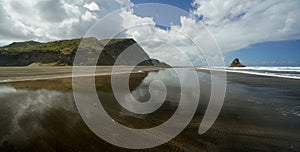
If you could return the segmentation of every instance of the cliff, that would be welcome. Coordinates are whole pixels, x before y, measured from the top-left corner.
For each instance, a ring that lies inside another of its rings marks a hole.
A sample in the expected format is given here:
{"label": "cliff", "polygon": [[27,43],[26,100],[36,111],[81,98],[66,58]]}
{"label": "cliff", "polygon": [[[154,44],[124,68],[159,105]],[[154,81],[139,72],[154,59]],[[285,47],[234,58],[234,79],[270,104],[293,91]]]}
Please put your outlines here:
{"label": "cliff", "polygon": [[[121,39],[98,40],[95,38],[85,38],[83,39],[79,39],[65,40],[43,43],[33,41],[19,42],[15,42],[11,44],[6,46],[0,47],[0,66],[26,66],[34,64],[37,65],[43,64],[54,65],[73,65],[74,58],[76,53],[78,49],[82,50],[81,55],[76,65],[92,65],[96,60],[98,65],[113,65],[118,57],[126,48],[130,47],[133,52],[133,58],[135,57],[146,61],[144,61],[138,65],[149,66],[159,65],[160,62],[156,60],[150,58],[146,52],[137,44],[135,40],[125,38]],[[122,65],[133,65],[129,59],[126,61],[122,62]],[[102,50],[101,54],[99,57],[100,50]],[[105,42],[107,44],[104,46]]]}

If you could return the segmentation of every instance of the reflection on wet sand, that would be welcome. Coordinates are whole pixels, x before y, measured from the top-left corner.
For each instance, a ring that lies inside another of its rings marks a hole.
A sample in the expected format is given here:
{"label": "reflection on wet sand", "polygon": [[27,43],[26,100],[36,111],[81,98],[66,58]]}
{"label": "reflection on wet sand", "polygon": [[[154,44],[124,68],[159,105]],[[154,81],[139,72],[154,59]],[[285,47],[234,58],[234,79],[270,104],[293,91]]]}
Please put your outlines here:
{"label": "reflection on wet sand", "polygon": [[[201,88],[201,97],[197,113],[189,125],[181,134],[171,141],[161,146],[143,151],[300,151],[300,139],[298,135],[300,134],[300,117],[296,115],[300,110],[299,95],[295,93],[300,89],[297,83],[290,84],[283,87],[274,85],[270,86],[265,82],[261,82],[258,86],[252,83],[248,86],[247,78],[238,78],[231,76],[229,79],[226,97],[224,106],[219,117],[211,129],[203,135],[198,135],[198,129],[208,102],[210,94],[210,77],[208,73],[199,72]],[[59,79],[32,81],[9,83],[0,86],[0,151],[135,151],[117,147],[110,144],[97,137],[84,123],[77,111],[74,101],[72,91],[72,79],[68,78]],[[162,107],[153,113],[146,115],[139,115],[130,112],[121,107],[115,99],[110,86],[110,76],[105,76],[97,77],[95,82],[99,98],[105,109],[114,120],[126,126],[133,128],[150,128],[158,125],[169,119],[177,108],[180,97],[180,92],[179,83],[176,77],[171,77],[173,71],[167,70],[162,71],[136,74],[132,74],[130,80],[130,88],[131,92],[135,98],[142,102],[149,100],[149,95],[148,88],[151,81],[157,79],[162,79],[167,85],[168,94],[165,102]],[[250,78],[255,80],[256,75]],[[260,86],[265,83],[264,87]]]}

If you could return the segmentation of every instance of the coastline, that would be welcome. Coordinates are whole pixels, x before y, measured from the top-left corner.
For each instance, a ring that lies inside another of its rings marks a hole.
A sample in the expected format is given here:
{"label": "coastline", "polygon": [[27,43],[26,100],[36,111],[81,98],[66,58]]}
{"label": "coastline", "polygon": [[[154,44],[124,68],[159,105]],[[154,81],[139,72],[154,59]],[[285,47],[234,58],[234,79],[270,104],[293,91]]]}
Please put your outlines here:
{"label": "coastline", "polygon": [[[73,66],[52,66],[50,67],[0,67],[0,84],[12,82],[30,81],[41,80],[55,79],[76,77],[97,76],[101,76],[115,74],[124,74],[129,73],[128,69],[133,67],[129,66],[118,66],[117,69],[118,72],[114,73],[111,72],[113,66],[97,66],[95,70],[95,74],[87,74],[77,75],[72,74]],[[253,80],[253,82],[257,81],[267,81],[272,83],[276,83],[276,80],[292,82],[291,83],[300,81],[300,77],[294,77],[275,75],[271,75],[259,73],[253,73],[245,71],[235,71],[226,69],[194,67],[179,66],[175,66],[170,68],[194,68],[198,71],[203,72],[210,73],[210,71],[219,72],[226,72],[227,77],[229,81],[231,80],[235,81],[237,77],[240,78],[249,78]],[[133,71],[130,71],[130,73],[136,73],[153,71],[163,69],[167,69],[171,67],[149,66],[136,66]],[[90,70],[95,67],[89,66],[83,66],[79,68]],[[251,78],[255,77],[255,81]]]}
{"label": "coastline", "polygon": [[[43,80],[60,79],[65,78],[80,77],[101,76],[107,76],[113,74],[121,74],[136,73],[140,73],[158,70],[166,68],[167,67],[145,66],[140,66],[134,67],[134,70],[129,72],[128,71],[128,70],[133,67],[127,66],[120,66],[116,68],[118,72],[112,73],[111,71],[113,66],[97,66],[95,70],[95,74],[85,74],[75,75],[72,73],[73,67],[71,66],[68,66],[64,67],[0,67],[0,84],[15,82],[34,81]],[[91,70],[95,67],[83,66],[82,67],[78,67],[78,68],[82,68],[84,70]]]}
{"label": "coastline", "polygon": [[[256,73],[245,71],[234,71],[229,69],[219,68],[205,68],[197,67],[196,70],[207,71],[223,72],[230,73],[244,74],[249,75],[253,75],[267,77],[273,77],[278,78],[293,79],[300,80],[300,77],[294,77],[290,76],[278,75],[271,74],[261,73]],[[240,70],[243,70],[243,68],[240,68]]]}

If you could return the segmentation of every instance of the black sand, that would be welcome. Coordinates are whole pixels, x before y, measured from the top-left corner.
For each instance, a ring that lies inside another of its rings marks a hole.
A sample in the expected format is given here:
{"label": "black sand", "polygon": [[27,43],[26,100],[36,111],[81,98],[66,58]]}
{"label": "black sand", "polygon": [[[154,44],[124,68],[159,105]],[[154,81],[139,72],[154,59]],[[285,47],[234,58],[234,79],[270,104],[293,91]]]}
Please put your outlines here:
{"label": "black sand", "polygon": [[[209,131],[202,135],[198,135],[198,129],[208,102],[210,89],[209,82],[209,76],[206,71],[199,71],[199,76],[201,79],[201,97],[197,113],[187,128],[177,137],[164,145],[142,151],[300,151],[300,93],[300,81],[291,79],[258,76],[252,75],[232,73],[227,73],[228,82],[226,96],[223,108],[217,120]],[[56,79],[32,81],[16,82],[1,84],[2,87],[7,86],[15,88],[17,91],[11,90],[10,94],[0,95],[0,151],[138,151],[116,147],[102,140],[92,133],[83,122],[76,109],[72,95],[71,78]],[[177,107],[175,103],[177,99],[178,88],[174,87],[170,87],[169,95],[172,102],[168,101],[157,111],[152,114],[145,116],[136,115],[121,109],[120,105],[116,104],[111,92],[109,75],[97,77],[96,82],[97,89],[105,107],[109,114],[117,121],[127,126],[134,128],[146,128],[153,127],[162,123],[170,117]],[[138,89],[147,90],[147,86],[140,86],[143,80],[148,77],[150,73],[141,73],[139,74],[132,74],[130,84],[132,91]],[[151,75],[160,74],[164,74],[155,72]],[[142,97],[147,99],[147,96]]]}

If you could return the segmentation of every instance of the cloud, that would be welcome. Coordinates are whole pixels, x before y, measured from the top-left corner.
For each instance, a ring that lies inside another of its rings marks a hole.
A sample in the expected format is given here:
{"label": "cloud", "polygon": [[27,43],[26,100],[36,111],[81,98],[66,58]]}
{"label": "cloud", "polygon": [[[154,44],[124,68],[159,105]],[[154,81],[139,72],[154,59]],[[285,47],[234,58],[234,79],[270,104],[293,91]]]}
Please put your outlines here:
{"label": "cloud", "polygon": [[83,6],[91,11],[99,11],[100,9],[100,8],[95,2],[91,2],[92,3],[87,4],[89,3],[87,3]]}
{"label": "cloud", "polygon": [[88,11],[86,11],[85,14],[84,13],[81,17],[83,21],[90,21],[96,19],[97,17],[90,12]]}
{"label": "cloud", "polygon": [[[300,1],[292,0],[283,1],[279,0],[254,1],[240,0],[225,1],[219,0],[195,0],[193,3],[194,8],[190,12],[197,17],[186,17],[182,16],[180,19],[180,25],[173,25],[167,30],[163,30],[155,26],[153,18],[136,16],[133,11],[123,13],[124,20],[123,25],[126,28],[141,24],[148,23],[148,26],[128,30],[127,35],[134,38],[143,45],[143,46],[151,55],[155,55],[162,60],[167,60],[171,61],[175,60],[180,61],[175,58],[178,52],[174,53],[174,48],[161,43],[161,41],[176,45],[178,50],[186,54],[192,59],[193,63],[198,64],[202,63],[204,56],[199,57],[199,49],[192,46],[191,42],[181,35],[183,34],[188,35],[190,39],[201,46],[201,52],[207,54],[206,60],[216,61],[221,58],[215,53],[217,48],[212,43],[213,40],[207,38],[211,34],[219,45],[222,52],[233,51],[250,46],[250,45],[260,43],[272,41],[294,40],[300,38],[300,8]],[[148,43],[145,39],[149,39]]]}
{"label": "cloud", "polygon": [[195,0],[193,4],[196,8],[191,12],[197,16],[203,18],[202,20],[214,36],[220,45],[223,51],[231,51],[246,47],[252,44],[270,41],[292,40],[300,38],[300,31],[298,27],[300,27],[300,9],[299,11],[300,1],[296,0],[288,0],[284,1],[278,0],[257,1],[237,0],[228,1],[224,2],[220,0]]}
{"label": "cloud", "polygon": [[[63,3],[59,0],[48,0],[44,1],[38,1],[34,7],[38,10],[34,13],[38,13],[41,20],[46,19],[47,19],[48,22],[60,22],[68,18],[68,12],[67,14],[65,7],[64,9]],[[21,5],[20,4],[21,3],[15,2],[18,3],[17,5]],[[23,10],[25,9],[27,8],[23,8]],[[14,9],[14,7],[11,8]],[[50,8],[52,9],[49,9]],[[58,13],[60,14],[57,14]]]}
{"label": "cloud", "polygon": [[[249,46],[253,44],[271,41],[293,40],[300,38],[300,8],[300,1],[296,0],[267,0],[263,1],[257,0],[250,1],[246,0],[233,0],[229,1],[215,0],[194,0],[190,13],[191,16],[180,16],[180,24],[176,25],[172,25],[166,30],[159,28],[153,17],[142,17],[135,14],[134,10],[130,9],[125,9],[108,20],[103,27],[107,27],[105,32],[112,32],[120,28],[129,29],[120,35],[135,38],[150,55],[161,60],[179,63],[183,63],[181,56],[185,55],[189,58],[196,64],[202,64],[205,60],[201,52],[207,54],[206,60],[217,60],[218,58],[215,53],[217,49],[210,37],[212,35],[221,48],[222,52],[232,51]],[[134,5],[128,0],[99,0],[95,1],[89,0],[33,0],[29,1],[13,0],[0,0],[0,44],[6,44],[12,41],[34,40],[45,41],[81,37],[101,18],[114,10],[124,7],[128,7]],[[194,47],[193,42],[200,44],[200,48]],[[156,11],[158,16],[161,11]]]}
{"label": "cloud", "polygon": [[[29,1],[15,0],[1,0],[0,3],[0,45],[4,45],[16,41],[34,40],[41,41],[50,41],[54,40],[76,38],[84,36],[90,27],[95,24],[98,20],[109,12],[131,4],[129,0],[120,1],[118,0],[100,0],[96,2],[88,0],[87,1],[79,0],[33,0]],[[105,6],[105,9],[100,9],[99,6]],[[98,5],[99,10],[96,12],[97,8]]]}
{"label": "cloud", "polygon": [[[134,10],[132,10],[119,12],[123,22],[121,24],[122,28],[127,30],[120,35],[126,35],[126,37],[132,37],[146,50],[150,57],[158,59],[171,65],[191,65],[191,63],[195,65],[207,65],[207,61],[213,62],[219,65],[220,62],[218,62],[222,56],[217,54],[218,49],[213,40],[210,34],[205,28],[204,24],[196,20],[191,17],[184,16],[180,17],[180,21],[181,25],[172,25],[166,30],[160,28],[155,25],[159,24],[155,22],[153,17],[142,17],[135,15]],[[167,10],[163,7],[168,7],[163,5],[162,9]],[[193,43],[196,41],[197,45]]]}

